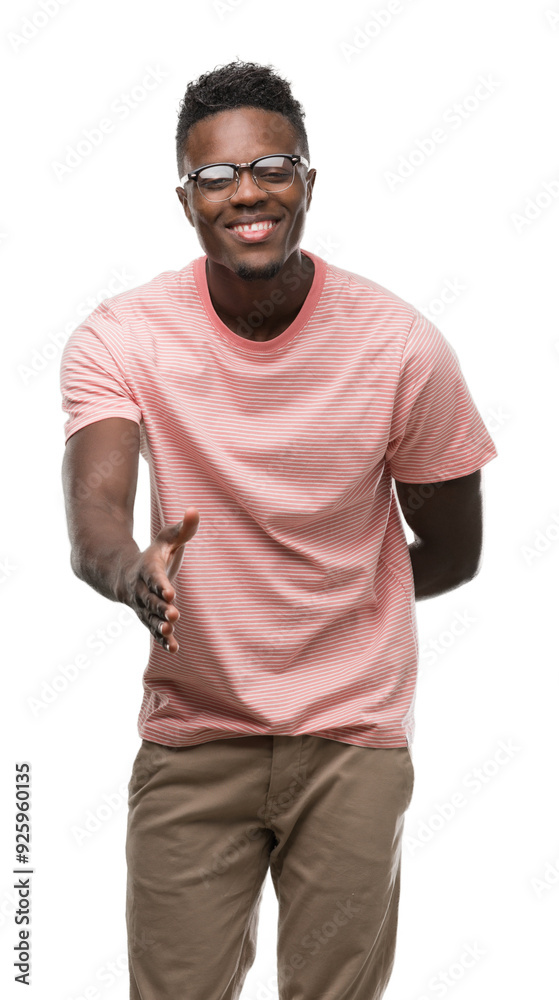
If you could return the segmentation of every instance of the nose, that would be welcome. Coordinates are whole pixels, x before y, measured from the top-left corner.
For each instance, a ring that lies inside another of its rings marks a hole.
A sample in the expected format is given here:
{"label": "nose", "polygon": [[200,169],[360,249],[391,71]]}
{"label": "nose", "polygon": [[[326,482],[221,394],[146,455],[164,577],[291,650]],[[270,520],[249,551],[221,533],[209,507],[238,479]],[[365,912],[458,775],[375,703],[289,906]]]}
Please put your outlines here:
{"label": "nose", "polygon": [[238,188],[235,194],[229,199],[232,204],[253,204],[258,202],[267,198],[267,192],[258,187],[252,176],[251,170],[247,167],[243,167],[239,169],[239,175],[240,179]]}

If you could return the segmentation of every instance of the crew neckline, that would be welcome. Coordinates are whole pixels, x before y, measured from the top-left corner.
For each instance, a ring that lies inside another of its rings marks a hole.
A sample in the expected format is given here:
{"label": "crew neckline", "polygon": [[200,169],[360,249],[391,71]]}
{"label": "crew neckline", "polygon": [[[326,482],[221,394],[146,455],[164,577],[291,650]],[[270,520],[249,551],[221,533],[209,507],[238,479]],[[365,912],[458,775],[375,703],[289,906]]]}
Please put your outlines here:
{"label": "crew neckline", "polygon": [[293,340],[309,320],[317,305],[323,289],[326,271],[326,262],[318,256],[301,248],[301,253],[313,261],[315,270],[312,283],[304,303],[293,321],[283,332],[273,339],[261,342],[249,340],[231,330],[220,318],[213,307],[207,281],[206,268],[207,254],[195,259],[193,263],[193,274],[197,290],[211,325],[234,347],[241,352],[257,355],[267,355],[283,348]]}

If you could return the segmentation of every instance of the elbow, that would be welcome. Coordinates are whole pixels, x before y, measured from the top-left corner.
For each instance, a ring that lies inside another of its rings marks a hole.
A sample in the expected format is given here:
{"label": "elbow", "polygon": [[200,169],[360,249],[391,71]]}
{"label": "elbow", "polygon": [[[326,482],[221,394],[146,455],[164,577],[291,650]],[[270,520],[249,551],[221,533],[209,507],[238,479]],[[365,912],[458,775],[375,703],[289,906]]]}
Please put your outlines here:
{"label": "elbow", "polygon": [[70,562],[71,568],[74,574],[78,579],[83,580],[82,564],[79,551],[75,548],[72,548],[70,556]]}
{"label": "elbow", "polygon": [[458,586],[472,581],[478,574],[481,568],[481,558],[478,557],[475,561],[470,561],[462,563],[457,567],[453,567],[458,580]]}
{"label": "elbow", "polygon": [[482,541],[480,535],[476,539],[470,540],[468,545],[463,544],[453,553],[451,563],[451,571],[459,580],[460,584],[471,582],[478,574],[481,568],[482,560]]}

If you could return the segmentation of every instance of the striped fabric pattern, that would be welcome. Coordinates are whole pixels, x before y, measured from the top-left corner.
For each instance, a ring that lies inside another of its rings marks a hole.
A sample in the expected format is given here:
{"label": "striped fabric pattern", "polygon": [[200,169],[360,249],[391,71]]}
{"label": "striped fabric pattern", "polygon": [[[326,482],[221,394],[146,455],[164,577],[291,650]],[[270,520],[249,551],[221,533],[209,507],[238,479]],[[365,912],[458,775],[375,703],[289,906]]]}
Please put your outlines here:
{"label": "striped fabric pattern", "polygon": [[[194,505],[200,513],[198,532],[186,546],[182,567],[173,583],[181,616],[174,629],[180,651],[170,655],[151,638],[138,721],[139,737],[174,747],[257,734],[313,735],[366,747],[412,747],[418,646],[413,578],[406,539],[392,479],[421,485],[469,475],[497,456],[496,448],[472,399],[455,352],[438,329],[414,307],[380,285],[301,249],[314,262],[314,282],[295,321],[275,339],[261,342],[247,339],[224,325],[213,308],[206,278],[206,255],[102,302],[70,335],[61,358],[60,381],[66,440],[83,426],[108,417],[123,417],[140,424],[141,453],[150,472],[152,539],[162,527],[180,521],[187,506]],[[254,319],[268,307],[255,301]]]}

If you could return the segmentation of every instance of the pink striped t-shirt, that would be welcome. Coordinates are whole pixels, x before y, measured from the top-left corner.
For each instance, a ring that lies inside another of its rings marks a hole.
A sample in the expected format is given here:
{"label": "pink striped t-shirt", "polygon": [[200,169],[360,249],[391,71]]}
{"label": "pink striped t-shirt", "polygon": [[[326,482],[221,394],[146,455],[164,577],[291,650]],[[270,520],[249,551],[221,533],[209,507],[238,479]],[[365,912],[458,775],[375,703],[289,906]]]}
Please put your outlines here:
{"label": "pink striped t-shirt", "polygon": [[180,652],[170,655],[151,637],[138,722],[140,737],[175,747],[256,734],[313,735],[364,747],[412,747],[418,642],[411,561],[392,479],[423,484],[469,475],[498,454],[469,392],[455,352],[437,328],[413,306],[380,285],[301,249],[315,264],[314,282],[293,324],[276,338],[258,343],[231,331],[216,314],[208,291],[205,254],[178,271],[166,271],[145,284],[104,300],[70,335],[61,357],[61,378],[66,440],[84,425],[109,417],[125,417],[140,424],[142,457],[148,462],[151,486],[151,538],[164,526],[180,521],[187,506],[194,505],[200,513],[198,532],[186,545],[182,567],[173,582],[180,618],[174,629]]}

